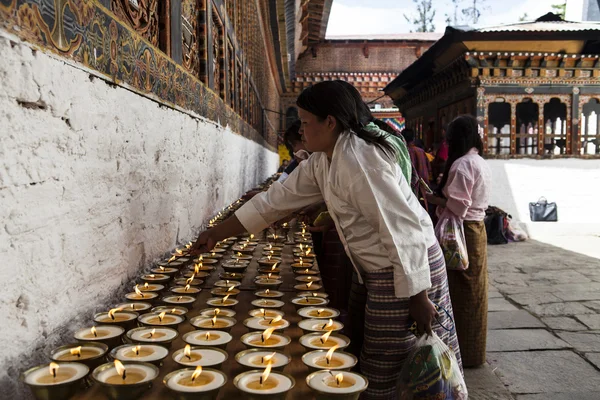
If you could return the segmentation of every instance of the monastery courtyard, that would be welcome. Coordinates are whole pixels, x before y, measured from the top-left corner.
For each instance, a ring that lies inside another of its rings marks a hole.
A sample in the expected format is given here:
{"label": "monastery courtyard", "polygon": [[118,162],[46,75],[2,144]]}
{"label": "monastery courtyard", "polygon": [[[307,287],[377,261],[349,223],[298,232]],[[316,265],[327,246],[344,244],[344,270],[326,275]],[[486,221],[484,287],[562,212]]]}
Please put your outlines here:
{"label": "monastery courtyard", "polygon": [[549,240],[553,245],[532,240],[524,242],[488,247],[490,286],[489,300],[487,357],[489,365],[484,368],[465,371],[471,398],[475,400],[499,399],[534,400],[597,400],[600,383],[600,246],[600,237],[555,237]]}

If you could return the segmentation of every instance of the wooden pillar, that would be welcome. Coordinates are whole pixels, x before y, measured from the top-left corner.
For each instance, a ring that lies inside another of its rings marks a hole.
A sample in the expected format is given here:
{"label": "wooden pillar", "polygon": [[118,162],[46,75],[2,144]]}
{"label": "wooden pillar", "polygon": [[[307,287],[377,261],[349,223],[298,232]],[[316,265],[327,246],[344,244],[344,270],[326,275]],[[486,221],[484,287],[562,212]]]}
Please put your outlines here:
{"label": "wooden pillar", "polygon": [[538,155],[544,155],[545,133],[544,108],[544,103],[536,101],[536,104],[538,104]]}
{"label": "wooden pillar", "polygon": [[571,116],[567,115],[568,120],[566,125],[571,127],[571,143],[570,154],[580,154],[580,147],[581,143],[580,136],[581,134],[579,128],[581,111],[579,102],[580,98],[580,89],[577,87],[573,87],[572,91],[571,112]]}
{"label": "wooden pillar", "polygon": [[181,64],[183,61],[183,52],[182,48],[183,44],[182,29],[182,25],[181,20],[182,16],[181,11],[181,0],[170,0],[170,29],[170,47],[171,57],[176,63]]}
{"label": "wooden pillar", "polygon": [[488,146],[487,142],[488,138],[488,124],[486,120],[486,109],[485,92],[485,88],[479,87],[477,90],[475,114],[480,132],[483,132],[483,150],[484,154],[488,154]]}
{"label": "wooden pillar", "polygon": [[510,102],[511,110],[511,118],[510,141],[510,154],[512,155],[516,154],[516,140],[517,128],[516,123],[517,125],[516,118],[516,108],[517,104],[515,100]]}

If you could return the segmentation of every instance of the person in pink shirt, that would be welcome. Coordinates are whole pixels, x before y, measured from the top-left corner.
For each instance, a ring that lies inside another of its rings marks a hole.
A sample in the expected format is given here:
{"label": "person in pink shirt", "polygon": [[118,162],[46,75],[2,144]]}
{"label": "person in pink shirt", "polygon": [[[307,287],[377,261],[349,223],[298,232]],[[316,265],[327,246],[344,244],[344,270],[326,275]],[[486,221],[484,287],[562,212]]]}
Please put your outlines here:
{"label": "person in pink shirt", "polygon": [[463,226],[470,266],[465,271],[449,270],[448,274],[450,293],[454,311],[455,321],[464,367],[476,367],[485,363],[486,352],[488,286],[487,259],[487,237],[484,223],[485,211],[488,207],[491,184],[491,171],[485,160],[482,158],[483,146],[476,119],[472,116],[464,115],[456,118],[449,125],[447,134],[448,150],[448,159],[445,171],[436,195],[427,196],[430,202],[448,210],[463,220]]}

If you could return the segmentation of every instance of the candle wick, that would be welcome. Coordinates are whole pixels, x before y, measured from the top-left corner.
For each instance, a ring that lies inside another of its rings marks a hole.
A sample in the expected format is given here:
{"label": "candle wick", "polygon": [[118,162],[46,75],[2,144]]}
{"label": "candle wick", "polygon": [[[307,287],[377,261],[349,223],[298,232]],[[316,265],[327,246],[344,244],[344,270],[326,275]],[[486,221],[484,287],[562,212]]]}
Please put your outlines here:
{"label": "candle wick", "polygon": [[263,344],[265,341],[264,334],[261,334],[261,339]]}
{"label": "candle wick", "polygon": [[325,344],[325,342],[321,336],[320,340],[322,344]]}
{"label": "candle wick", "polygon": [[123,370],[123,374],[122,378],[124,382],[126,379],[126,369]]}
{"label": "candle wick", "polygon": [[263,377],[262,376],[259,378],[259,382],[262,387],[263,384]]}
{"label": "candle wick", "polygon": [[52,370],[53,378],[56,378],[56,368],[53,368]]}
{"label": "candle wick", "polygon": [[[192,375],[192,379],[191,377],[192,382],[195,382],[196,376]],[[338,384],[339,386],[339,383]]]}
{"label": "candle wick", "polygon": [[97,333],[95,332],[93,332],[94,336],[97,337]]}
{"label": "candle wick", "polygon": [[191,359],[191,354],[189,355],[186,354],[186,356],[190,361]]}

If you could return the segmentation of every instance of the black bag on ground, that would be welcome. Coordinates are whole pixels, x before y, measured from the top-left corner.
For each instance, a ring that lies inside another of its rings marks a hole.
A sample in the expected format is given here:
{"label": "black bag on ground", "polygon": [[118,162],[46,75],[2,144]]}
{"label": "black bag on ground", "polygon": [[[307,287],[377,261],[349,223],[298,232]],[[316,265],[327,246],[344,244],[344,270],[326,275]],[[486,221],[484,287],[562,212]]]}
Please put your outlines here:
{"label": "black bag on ground", "polygon": [[530,202],[529,205],[530,217],[531,221],[546,222],[555,222],[558,220],[557,213],[557,205],[553,202],[549,203],[543,196],[536,202]]}
{"label": "black bag on ground", "polygon": [[487,236],[487,243],[491,245],[502,244],[508,243],[507,231],[509,215],[498,207],[490,206],[486,211],[486,216],[484,220]]}

